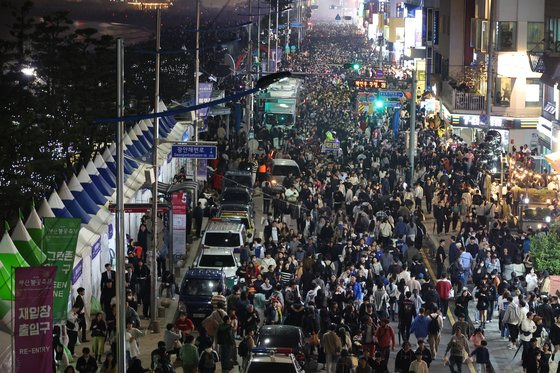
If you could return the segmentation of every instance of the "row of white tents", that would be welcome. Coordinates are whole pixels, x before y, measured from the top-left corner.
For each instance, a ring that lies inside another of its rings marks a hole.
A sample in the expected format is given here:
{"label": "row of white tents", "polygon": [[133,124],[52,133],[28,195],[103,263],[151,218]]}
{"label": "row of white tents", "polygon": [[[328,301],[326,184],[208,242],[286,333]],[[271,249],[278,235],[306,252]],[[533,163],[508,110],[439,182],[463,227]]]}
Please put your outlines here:
{"label": "row of white tents", "polygon": [[[11,356],[12,302],[14,298],[14,287],[13,268],[20,266],[39,266],[46,258],[41,249],[41,244],[44,233],[42,218],[49,217],[81,218],[82,223],[77,243],[72,280],[72,293],[69,304],[78,287],[85,287],[86,313],[90,308],[90,300],[93,295],[99,300],[101,275],[105,263],[109,263],[114,256],[115,245],[114,216],[109,210],[109,204],[116,201],[116,182],[115,142],[81,168],[79,172],[64,182],[39,204],[38,210],[34,206],[24,222],[22,215],[11,231],[7,229],[0,241],[0,371],[11,369]],[[145,181],[145,171],[150,168],[153,139],[153,125],[151,120],[142,120],[134,125],[124,137],[125,203],[138,202],[147,202],[152,194],[143,188]],[[178,122],[172,117],[161,117],[159,123],[159,138],[174,141],[181,141],[185,131],[192,131],[191,122]],[[165,143],[158,146],[158,158],[161,172],[158,176],[159,180],[167,182],[175,175],[178,165],[170,159],[171,144]],[[133,237],[137,233],[138,222],[129,220],[125,224]],[[166,111],[165,105],[161,101],[159,110]],[[147,163],[134,160],[147,159]]]}

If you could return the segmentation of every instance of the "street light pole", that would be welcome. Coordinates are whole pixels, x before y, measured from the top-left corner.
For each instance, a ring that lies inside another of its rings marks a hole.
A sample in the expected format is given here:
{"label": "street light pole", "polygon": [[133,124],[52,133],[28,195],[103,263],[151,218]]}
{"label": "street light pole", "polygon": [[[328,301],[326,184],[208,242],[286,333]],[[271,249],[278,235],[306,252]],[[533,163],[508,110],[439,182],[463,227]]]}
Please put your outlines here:
{"label": "street light pole", "polygon": [[[125,243],[124,218],[124,197],[123,193],[124,185],[124,151],[123,147],[124,131],[124,121],[119,121],[117,126],[116,159],[117,172],[116,205],[115,213],[116,217],[116,289],[117,293],[116,310],[116,323],[117,327],[116,332],[117,357],[116,361],[117,365],[117,371],[122,372],[126,372],[126,333],[125,329],[126,325],[125,306],[126,299],[125,294],[125,253],[126,247]],[[122,38],[117,38],[116,42],[117,60],[117,116],[120,117],[124,116],[124,43]]]}
{"label": "street light pole", "polygon": [[414,166],[416,149],[415,139],[416,133],[416,93],[417,87],[416,74],[416,70],[412,70],[412,87],[410,107],[411,109],[410,117],[409,146],[410,170],[410,184],[412,185],[414,181],[414,172],[415,174]]}
{"label": "street light pole", "polygon": [[[248,37],[247,60],[246,73],[247,85],[247,89],[251,89],[253,86],[251,71],[252,69],[252,31],[253,27],[252,20],[252,0],[249,0],[249,16]],[[245,117],[246,133],[250,133],[249,132],[251,128],[252,106],[252,95],[246,96],[246,106]]]}
{"label": "street light pole", "polygon": [[275,59],[275,67],[274,72],[278,72],[278,50],[279,30],[279,12],[280,14],[279,7],[279,0],[276,0],[276,22],[275,43],[275,55],[274,53]]}
{"label": "street light pole", "polygon": [[[200,56],[199,52],[200,44],[200,0],[196,0],[196,26],[195,57],[195,80],[194,95],[195,99],[194,102],[196,106],[199,102],[199,85],[200,63]],[[198,141],[199,129],[199,112],[198,109],[195,113],[194,138],[195,141]],[[198,166],[198,159],[194,159],[194,170],[193,179],[196,183],[197,180]],[[198,195],[195,191],[195,195],[193,197],[193,209],[197,206],[198,200]],[[191,232],[187,232],[188,234]]]}
{"label": "street light pole", "polygon": [[[157,318],[157,303],[156,299],[157,291],[157,272],[156,255],[158,239],[158,224],[157,220],[158,204],[158,156],[159,134],[159,117],[154,118],[153,133],[153,148],[152,152],[153,158],[153,170],[154,178],[152,186],[152,238],[153,240],[151,254],[150,273],[150,329],[155,333],[159,333],[159,324]],[[161,20],[161,9],[159,7],[156,14],[156,38],[155,75],[154,108],[155,113],[159,112],[159,106],[160,60]]]}
{"label": "street light pole", "polygon": [[261,30],[261,24],[260,1],[256,3],[258,7],[257,14],[258,12],[257,19],[257,73],[257,77],[261,77],[261,60],[260,56],[261,56],[260,50],[261,34],[260,36]]}
{"label": "street light pole", "polygon": [[488,43],[488,54],[487,77],[486,106],[486,125],[489,130],[490,126],[491,118],[492,98],[492,86],[493,64],[493,59],[494,45],[493,41],[494,23],[494,0],[489,0],[489,8]]}
{"label": "street light pole", "polygon": [[268,25],[267,45],[267,64],[266,73],[270,73],[270,59],[271,53],[270,48],[271,42],[270,37],[272,29],[271,26],[271,18],[272,6],[273,5],[269,4]]}

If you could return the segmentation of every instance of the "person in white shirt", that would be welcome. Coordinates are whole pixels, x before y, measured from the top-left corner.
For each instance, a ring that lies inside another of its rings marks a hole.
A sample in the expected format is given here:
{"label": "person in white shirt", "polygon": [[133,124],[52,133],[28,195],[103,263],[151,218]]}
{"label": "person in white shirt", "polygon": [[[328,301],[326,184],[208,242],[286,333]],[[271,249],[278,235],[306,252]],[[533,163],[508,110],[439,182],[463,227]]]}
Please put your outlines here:
{"label": "person in white shirt", "polygon": [[530,272],[525,276],[525,280],[527,284],[527,285],[526,289],[528,294],[529,293],[534,292],[534,291],[538,286],[538,278],[534,271],[534,268],[531,268]]}
{"label": "person in white shirt", "polygon": [[261,262],[261,273],[265,273],[269,271],[270,266],[272,266],[272,270],[274,270],[275,269],[277,264],[276,263],[275,259],[271,257],[271,253],[270,252],[266,252],[265,257]]}

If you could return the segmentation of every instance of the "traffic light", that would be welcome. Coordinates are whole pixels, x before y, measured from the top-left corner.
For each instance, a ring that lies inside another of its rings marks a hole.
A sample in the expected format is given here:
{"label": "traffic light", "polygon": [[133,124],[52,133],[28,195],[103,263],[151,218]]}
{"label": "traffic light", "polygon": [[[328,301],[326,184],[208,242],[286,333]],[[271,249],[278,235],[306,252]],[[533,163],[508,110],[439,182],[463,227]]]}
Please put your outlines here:
{"label": "traffic light", "polygon": [[353,63],[348,63],[344,64],[344,68],[348,69],[352,69],[358,71],[361,67],[361,65],[359,63],[355,62]]}
{"label": "traffic light", "polygon": [[384,109],[385,105],[385,104],[384,100],[380,99],[376,99],[374,103],[374,106],[377,111]]}

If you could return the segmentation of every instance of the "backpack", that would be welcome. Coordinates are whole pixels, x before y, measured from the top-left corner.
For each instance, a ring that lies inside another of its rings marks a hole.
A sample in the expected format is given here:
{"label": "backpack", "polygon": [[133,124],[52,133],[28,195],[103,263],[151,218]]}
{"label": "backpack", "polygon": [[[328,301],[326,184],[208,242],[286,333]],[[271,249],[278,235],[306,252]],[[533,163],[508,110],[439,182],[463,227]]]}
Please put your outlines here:
{"label": "backpack", "polygon": [[428,331],[430,335],[437,335],[440,331],[440,327],[438,317],[434,318],[430,315],[430,322],[428,326]]}
{"label": "backpack", "polygon": [[214,370],[216,366],[216,362],[214,352],[203,351],[201,358],[202,363],[201,364],[202,368],[206,370]]}
{"label": "backpack", "polygon": [[239,356],[244,358],[247,357],[249,351],[248,350],[248,342],[247,338],[245,338],[239,343],[238,348],[238,352]]}
{"label": "backpack", "polygon": [[191,345],[187,344],[184,344],[181,348],[179,354],[181,358],[183,366],[184,365],[191,366],[195,366],[197,363],[197,353],[196,348]]}

